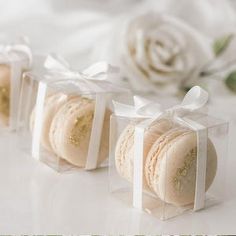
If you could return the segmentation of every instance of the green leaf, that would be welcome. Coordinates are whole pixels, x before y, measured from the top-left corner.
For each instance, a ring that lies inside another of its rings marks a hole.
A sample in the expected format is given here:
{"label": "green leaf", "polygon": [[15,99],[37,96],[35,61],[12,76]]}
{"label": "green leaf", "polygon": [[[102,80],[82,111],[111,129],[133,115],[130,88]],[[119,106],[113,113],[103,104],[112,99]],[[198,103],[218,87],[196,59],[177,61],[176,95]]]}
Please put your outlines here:
{"label": "green leaf", "polygon": [[213,48],[215,55],[215,56],[219,56],[220,54],[224,52],[224,50],[228,47],[234,36],[233,34],[228,34],[230,35],[223,36],[215,40],[213,44]]}
{"label": "green leaf", "polygon": [[232,91],[236,93],[236,71],[234,71],[230,73],[227,77],[225,81],[226,84],[228,88]]}

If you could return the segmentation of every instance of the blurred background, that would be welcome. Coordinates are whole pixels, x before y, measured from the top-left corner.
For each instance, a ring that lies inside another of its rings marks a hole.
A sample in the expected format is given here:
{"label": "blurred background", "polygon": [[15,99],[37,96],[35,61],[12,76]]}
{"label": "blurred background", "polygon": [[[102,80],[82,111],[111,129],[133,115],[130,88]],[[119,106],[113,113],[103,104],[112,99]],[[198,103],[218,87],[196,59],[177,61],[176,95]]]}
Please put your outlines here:
{"label": "blurred background", "polygon": [[[4,41],[4,37],[13,38],[21,36],[25,36],[29,37],[32,48],[35,53],[45,53],[56,52],[62,55],[76,68],[83,68],[100,59],[105,59],[109,61],[111,57],[106,54],[107,48],[111,47],[111,41],[114,49],[120,43],[118,38],[112,41],[111,38],[114,34],[114,30],[119,33],[120,28],[116,27],[118,22],[124,21],[135,15],[145,13],[151,10],[160,13],[167,13],[172,16],[178,17],[191,27],[198,31],[213,43],[220,39],[220,43],[226,39],[226,46],[216,65],[219,67],[219,73],[206,79],[204,83],[211,95],[211,101],[212,109],[218,111],[223,112],[225,117],[233,121],[236,121],[236,114],[232,108],[236,105],[236,73],[227,85],[225,81],[236,66],[236,40],[233,38],[236,30],[236,1],[234,0],[168,0],[43,0],[39,1],[35,0],[25,0],[24,2],[15,0],[4,1],[0,0],[0,41]],[[229,68],[228,66],[222,75],[221,67],[225,67],[229,62]],[[230,44],[227,43],[230,36]],[[156,89],[158,93],[158,85]],[[218,69],[217,67],[212,70]]]}
{"label": "blurred background", "polygon": [[[126,21],[135,15],[142,14],[151,10],[160,13],[165,13],[178,18],[199,32],[206,40],[206,42],[213,44],[215,42],[222,44],[223,39],[224,52],[217,58],[215,66],[212,68],[218,72],[204,79],[202,85],[210,92],[211,98],[211,110],[235,123],[236,115],[235,109],[231,109],[236,106],[236,73],[234,73],[236,68],[236,39],[234,35],[236,31],[236,0],[136,0],[43,0],[39,1],[25,0],[24,2],[15,0],[4,1],[0,0],[0,42],[6,35],[11,38],[16,38],[20,36],[27,36],[30,40],[30,44],[35,53],[44,53],[57,52],[63,56],[76,68],[81,69],[100,59],[105,59],[112,63],[111,56],[106,52],[112,52],[120,42],[114,40],[114,35],[118,35],[122,33],[123,29],[121,23]],[[227,84],[226,80],[233,72],[233,74]],[[155,91],[161,90],[156,86]],[[167,92],[165,95],[173,96]],[[202,61],[200,56],[197,61]]]}
{"label": "blurred background", "polygon": [[199,0],[195,1],[181,0],[177,1],[173,0],[43,0],[39,1],[35,0],[27,0],[20,2],[16,0],[10,0],[6,1],[0,0],[0,32],[10,34],[17,36],[22,35],[27,35],[31,40],[31,44],[36,50],[45,52],[56,51],[63,54],[70,59],[78,59],[78,53],[83,53],[94,45],[93,38],[88,36],[92,34],[101,36],[111,27],[113,22],[123,14],[131,14],[131,10],[141,6],[141,10],[151,9],[160,12],[167,12],[182,18],[195,27],[210,36],[218,36],[235,28],[235,17],[236,0]]}

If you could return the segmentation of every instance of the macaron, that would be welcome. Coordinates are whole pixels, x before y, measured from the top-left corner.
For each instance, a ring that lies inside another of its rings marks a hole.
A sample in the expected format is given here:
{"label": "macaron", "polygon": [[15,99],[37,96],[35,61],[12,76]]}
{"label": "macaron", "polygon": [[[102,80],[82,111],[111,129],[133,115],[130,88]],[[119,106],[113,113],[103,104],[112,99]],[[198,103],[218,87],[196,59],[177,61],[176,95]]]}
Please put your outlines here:
{"label": "macaron", "polygon": [[10,103],[10,81],[11,71],[10,66],[4,64],[0,64],[0,125],[7,126],[9,123]]}
{"label": "macaron", "polygon": [[[190,204],[194,202],[195,193],[196,175],[197,145],[197,137],[196,132],[183,128],[174,128],[159,137],[153,145],[148,154],[145,164],[145,175],[149,188],[156,193],[159,198],[165,202],[178,206],[182,206]],[[208,138],[207,149],[207,164],[206,173],[205,192],[210,187],[216,174],[217,166],[217,155],[213,144]]]}
{"label": "macaron", "polygon": [[[61,158],[76,166],[81,167],[85,167],[86,163],[91,133],[94,115],[95,105],[95,100],[83,97],[78,97],[64,104],[58,111],[53,118],[50,129],[49,133],[49,137],[52,148],[55,154]],[[109,130],[109,125],[110,111],[111,110],[107,109],[105,115],[103,126],[100,148],[99,152],[98,165],[107,158],[108,154]]]}
{"label": "macaron", "polygon": [[[195,191],[196,173],[197,143],[197,137],[195,132],[174,122],[167,118],[168,119],[161,119],[155,122],[145,131],[144,136],[143,170],[143,188],[157,195],[162,201],[178,206],[186,205],[194,202]],[[133,182],[133,170],[134,150],[134,134],[136,122],[132,122],[123,131],[119,137],[116,145],[115,154],[115,162],[117,171],[119,175],[131,182]],[[215,148],[210,139],[208,139],[207,150],[207,162],[205,191],[206,189],[206,192],[211,185],[215,177],[217,168],[217,156]]]}
{"label": "macaron", "polygon": [[[123,131],[119,137],[119,138],[116,145],[115,154],[115,158],[116,168],[119,174],[126,179],[131,182],[133,182],[133,161],[135,157],[134,156],[134,137],[135,125],[139,122],[133,122],[128,125]],[[161,119],[157,122],[153,123],[150,127],[145,130],[144,137],[144,152],[143,159],[144,163],[145,163],[148,153],[154,142],[164,133],[171,129],[173,124],[170,120],[166,119]],[[144,188],[148,188],[145,177],[143,180],[143,184]]]}
{"label": "macaron", "polygon": [[[60,93],[55,93],[55,94],[48,96],[45,100],[43,114],[42,128],[41,135],[41,145],[48,151],[53,151],[51,144],[49,140],[49,132],[51,125],[53,119],[55,114],[59,109],[60,107],[66,103],[69,98],[64,94]],[[30,129],[32,133],[35,117],[35,108],[34,108],[31,114],[30,121]]]}

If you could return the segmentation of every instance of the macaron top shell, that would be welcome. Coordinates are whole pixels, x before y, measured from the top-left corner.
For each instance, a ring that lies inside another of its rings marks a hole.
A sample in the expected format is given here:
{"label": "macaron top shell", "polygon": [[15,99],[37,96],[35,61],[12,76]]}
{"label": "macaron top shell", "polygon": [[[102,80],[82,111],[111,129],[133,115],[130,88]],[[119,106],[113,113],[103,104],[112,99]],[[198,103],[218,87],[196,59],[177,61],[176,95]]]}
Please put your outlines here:
{"label": "macaron top shell", "polygon": [[[168,141],[160,148],[160,141],[157,140],[150,151],[149,155],[153,155],[159,146],[160,152],[159,151],[153,173],[151,186],[153,191],[165,202],[178,206],[186,205],[194,202],[195,191],[196,173],[197,144],[196,133],[192,131],[180,130],[177,129],[168,134]],[[217,165],[217,157],[215,149],[211,141],[208,139],[207,161],[206,180],[206,184],[205,189],[207,190],[212,183],[216,173]],[[162,136],[167,136],[166,134]],[[162,137],[163,140],[165,137]]]}

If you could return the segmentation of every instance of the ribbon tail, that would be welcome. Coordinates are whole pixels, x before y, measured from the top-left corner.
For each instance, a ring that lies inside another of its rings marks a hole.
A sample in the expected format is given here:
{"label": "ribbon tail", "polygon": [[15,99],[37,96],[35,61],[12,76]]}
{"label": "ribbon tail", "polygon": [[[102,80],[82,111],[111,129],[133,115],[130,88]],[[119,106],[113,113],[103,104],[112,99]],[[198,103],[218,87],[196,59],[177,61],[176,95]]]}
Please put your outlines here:
{"label": "ribbon tail", "polygon": [[193,86],[195,87],[191,88],[185,96],[180,106],[180,107],[193,111],[202,108],[208,101],[208,92],[203,89],[199,86]]}
{"label": "ribbon tail", "polygon": [[96,79],[103,80],[107,79],[107,75],[110,74],[118,73],[120,68],[112,66],[106,62],[105,61],[101,61],[94,64],[87,68],[88,69],[83,70],[83,74],[84,74],[90,77],[96,77]]}
{"label": "ribbon tail", "polygon": [[113,104],[115,115],[120,116],[133,117],[137,117],[137,115],[135,111],[134,107],[129,105],[120,103],[115,101],[113,101]]}
{"label": "ribbon tail", "polygon": [[49,70],[64,72],[68,72],[69,70],[69,64],[61,57],[57,54],[51,54],[49,55],[48,55],[44,63],[44,67]]}

